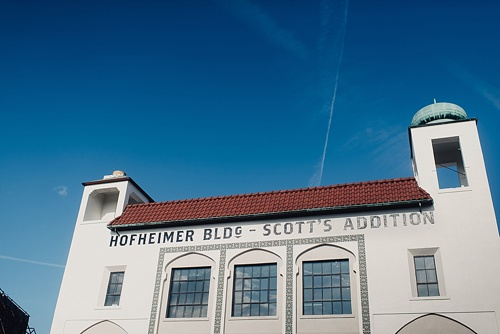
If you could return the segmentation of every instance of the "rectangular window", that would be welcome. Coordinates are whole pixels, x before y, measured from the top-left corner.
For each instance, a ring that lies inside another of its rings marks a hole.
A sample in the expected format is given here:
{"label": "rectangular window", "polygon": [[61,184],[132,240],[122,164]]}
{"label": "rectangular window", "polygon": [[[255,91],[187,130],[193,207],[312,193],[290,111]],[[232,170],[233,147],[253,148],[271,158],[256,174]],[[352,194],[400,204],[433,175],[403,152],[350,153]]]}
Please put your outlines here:
{"label": "rectangular window", "polygon": [[277,264],[259,264],[257,265],[247,265],[235,266],[235,273],[233,295],[233,303],[232,316],[237,317],[262,316],[275,316],[277,305]]}
{"label": "rectangular window", "polygon": [[424,256],[415,256],[414,259],[415,270],[417,287],[417,291],[418,297],[435,296],[439,296],[439,289],[438,285],[436,269],[435,260],[433,255],[428,255]]}
{"label": "rectangular window", "polygon": [[105,306],[118,306],[120,301],[121,292],[123,283],[124,273],[123,271],[119,272],[112,272],[110,273],[108,285],[105,300]]}
{"label": "rectangular window", "polygon": [[433,139],[432,142],[437,176],[440,190],[441,189],[464,187],[468,186],[466,172],[460,146],[459,137],[452,137],[450,138]]}
{"label": "rectangular window", "polygon": [[309,315],[352,314],[351,301],[349,260],[344,259],[342,260],[303,262],[303,315]]}
{"label": "rectangular window", "polygon": [[207,317],[208,304],[210,284],[210,279],[211,267],[202,267],[200,268],[186,268],[172,269],[167,315],[168,318],[196,318]]}

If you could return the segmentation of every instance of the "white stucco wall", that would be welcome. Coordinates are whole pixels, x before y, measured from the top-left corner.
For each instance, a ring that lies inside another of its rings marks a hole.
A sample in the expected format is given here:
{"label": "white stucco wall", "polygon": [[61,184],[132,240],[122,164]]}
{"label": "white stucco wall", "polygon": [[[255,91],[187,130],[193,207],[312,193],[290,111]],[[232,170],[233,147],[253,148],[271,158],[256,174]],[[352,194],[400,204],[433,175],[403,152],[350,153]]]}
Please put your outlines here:
{"label": "white stucco wall", "polygon": [[[51,334],[77,334],[104,320],[108,320],[128,333],[155,333],[178,329],[182,332],[261,333],[350,333],[395,333],[406,324],[425,314],[436,313],[462,323],[480,334],[500,333],[500,284],[496,283],[500,275],[500,243],[484,165],[474,120],[410,129],[418,183],[434,198],[434,206],[421,208],[392,209],[319,216],[206,225],[113,232],[106,227],[111,218],[107,215],[105,220],[85,220],[84,214],[90,194],[96,190],[114,187],[119,191],[116,215],[121,213],[131,192],[141,194],[127,181],[85,186],[83,197],[54,319]],[[352,289],[352,316],[301,316],[301,258],[312,258],[349,258]],[[278,311],[276,316],[260,319],[238,319],[230,317],[232,270],[235,259],[256,263],[267,261],[266,251],[278,264]],[[208,258],[212,269],[208,318],[188,322],[178,319],[167,319],[165,315],[170,271],[187,254]],[[438,189],[431,139],[459,136],[463,157],[466,167],[469,186],[455,189]],[[412,263],[414,254],[435,254],[441,296],[436,297],[416,297]],[[125,271],[120,306],[105,307],[103,303],[109,272],[117,268]],[[163,240],[165,233],[174,232],[172,240]]]}

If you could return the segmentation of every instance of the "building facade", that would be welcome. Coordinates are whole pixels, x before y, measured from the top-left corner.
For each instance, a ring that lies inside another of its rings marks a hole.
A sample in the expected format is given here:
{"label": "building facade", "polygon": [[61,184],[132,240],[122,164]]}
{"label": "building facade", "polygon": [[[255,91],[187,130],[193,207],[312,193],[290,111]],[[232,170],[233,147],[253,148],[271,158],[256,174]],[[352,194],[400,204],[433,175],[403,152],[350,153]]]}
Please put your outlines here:
{"label": "building facade", "polygon": [[156,202],[129,177],[119,170],[99,181],[86,182],[52,326],[51,334],[196,333],[365,333],[431,333],[499,333],[500,315],[500,240],[475,119],[470,119],[459,105],[437,102],[420,110],[413,118],[409,133],[414,177],[280,191],[164,202]]}

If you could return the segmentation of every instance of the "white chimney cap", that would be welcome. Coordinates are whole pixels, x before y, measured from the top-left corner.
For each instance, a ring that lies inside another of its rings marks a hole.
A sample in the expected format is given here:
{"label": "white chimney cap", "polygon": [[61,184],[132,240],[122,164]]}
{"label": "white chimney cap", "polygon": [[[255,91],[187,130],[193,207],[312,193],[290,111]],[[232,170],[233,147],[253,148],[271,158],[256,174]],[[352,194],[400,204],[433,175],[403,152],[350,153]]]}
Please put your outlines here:
{"label": "white chimney cap", "polygon": [[106,175],[102,178],[105,179],[118,178],[126,176],[126,173],[120,170],[117,170],[113,171],[112,175]]}
{"label": "white chimney cap", "polygon": [[112,175],[115,177],[121,177],[126,176],[126,173],[120,170],[115,170]]}

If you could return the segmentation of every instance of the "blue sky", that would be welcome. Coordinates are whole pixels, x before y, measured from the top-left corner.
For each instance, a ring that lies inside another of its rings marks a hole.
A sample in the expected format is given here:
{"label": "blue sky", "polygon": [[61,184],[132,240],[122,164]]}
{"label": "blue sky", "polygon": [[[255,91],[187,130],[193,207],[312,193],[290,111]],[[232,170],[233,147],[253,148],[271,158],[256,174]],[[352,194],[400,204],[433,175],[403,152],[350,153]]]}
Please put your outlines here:
{"label": "blue sky", "polygon": [[[294,0],[174,1],[23,1],[5,0],[0,2],[0,185],[0,287],[31,314],[31,323],[39,334],[48,334],[83,188],[80,183],[99,179],[117,169],[124,170],[157,201],[243,193],[412,176],[407,129],[414,113],[434,100],[462,105],[470,117],[476,116],[496,208],[500,206],[500,153],[496,146],[499,141],[500,93],[500,1],[298,1]],[[325,158],[323,154],[333,99],[333,112]]]}

